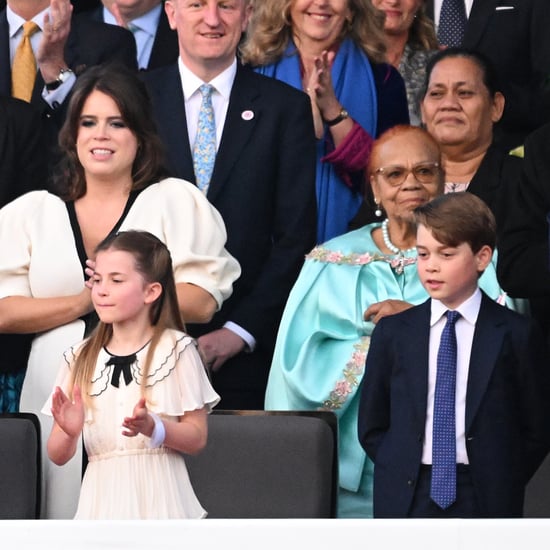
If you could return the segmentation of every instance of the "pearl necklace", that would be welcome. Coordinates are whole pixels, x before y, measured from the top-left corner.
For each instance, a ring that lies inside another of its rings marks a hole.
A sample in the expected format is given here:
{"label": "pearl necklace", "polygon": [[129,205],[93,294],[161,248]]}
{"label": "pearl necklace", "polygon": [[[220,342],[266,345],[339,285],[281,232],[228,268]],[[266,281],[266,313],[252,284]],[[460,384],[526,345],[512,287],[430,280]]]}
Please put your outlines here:
{"label": "pearl necklace", "polygon": [[416,247],[414,247],[404,250],[400,249],[391,242],[388,229],[389,220],[386,218],[382,223],[382,227],[381,225],[383,240],[385,245],[392,253],[402,255],[405,253],[415,251]]}

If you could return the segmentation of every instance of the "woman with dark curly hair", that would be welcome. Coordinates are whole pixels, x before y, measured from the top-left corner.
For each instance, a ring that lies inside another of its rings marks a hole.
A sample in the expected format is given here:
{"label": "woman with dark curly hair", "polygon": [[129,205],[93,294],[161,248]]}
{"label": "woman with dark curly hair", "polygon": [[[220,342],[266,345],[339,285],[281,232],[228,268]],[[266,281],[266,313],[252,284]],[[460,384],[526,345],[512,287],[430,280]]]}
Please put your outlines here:
{"label": "woman with dark curly hair", "polygon": [[[318,224],[317,241],[322,242],[346,232],[362,203],[366,171],[366,163],[373,140],[386,129],[397,124],[409,122],[404,82],[396,69],[384,62],[385,55],[384,16],[367,0],[253,0],[253,12],[241,50],[242,60],[259,72],[279,79],[307,92],[310,97],[317,138],[317,182]],[[375,211],[372,196],[367,188],[371,210],[370,215]]]}
{"label": "woman with dark curly hair", "polygon": [[[60,138],[64,155],[56,175],[56,194],[45,191],[30,191],[0,209],[0,330],[3,352],[0,362],[2,411],[24,410],[38,413],[49,395],[65,350],[88,334],[98,321],[93,310],[87,279],[93,272],[94,250],[103,239],[119,230],[134,229],[149,231],[166,244],[172,256],[180,311],[185,322],[207,322],[232,291],[232,283],[240,274],[239,263],[225,250],[226,232],[222,218],[197,188],[186,181],[166,177],[162,165],[163,153],[152,120],[149,98],[137,74],[115,65],[89,68],[76,83]],[[69,518],[74,516],[80,483],[81,461],[77,455],[62,473],[44,459],[45,499],[41,515],[50,518]],[[42,433],[49,433],[52,420],[42,417]]]}

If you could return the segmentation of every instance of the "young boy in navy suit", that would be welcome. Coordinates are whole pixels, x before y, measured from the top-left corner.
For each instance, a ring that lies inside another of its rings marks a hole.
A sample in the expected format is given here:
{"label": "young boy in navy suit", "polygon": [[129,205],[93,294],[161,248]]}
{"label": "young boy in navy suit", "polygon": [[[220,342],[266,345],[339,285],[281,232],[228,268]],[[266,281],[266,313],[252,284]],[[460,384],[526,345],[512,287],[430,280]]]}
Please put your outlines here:
{"label": "young boy in navy suit", "polygon": [[443,195],[416,210],[418,263],[418,274],[430,297],[425,303],[379,321],[373,333],[361,390],[358,433],[362,446],[374,463],[374,517],[472,518],[481,517],[522,517],[525,486],[550,449],[550,399],[547,354],[541,334],[529,319],[494,302],[478,288],[478,279],[491,260],[496,238],[494,217],[484,201],[466,192]]}

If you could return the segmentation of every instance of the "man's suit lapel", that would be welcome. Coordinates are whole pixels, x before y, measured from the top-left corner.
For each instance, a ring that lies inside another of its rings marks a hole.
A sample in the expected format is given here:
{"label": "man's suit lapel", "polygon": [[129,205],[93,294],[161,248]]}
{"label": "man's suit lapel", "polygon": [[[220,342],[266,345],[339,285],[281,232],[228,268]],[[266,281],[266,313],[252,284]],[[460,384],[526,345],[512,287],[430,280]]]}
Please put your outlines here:
{"label": "man's suit lapel", "polygon": [[163,7],[160,17],[148,65],[149,70],[174,62],[177,58],[178,48],[177,33],[170,28],[166,14]]}
{"label": "man's suit lapel", "polygon": [[162,122],[160,126],[164,137],[164,141],[170,145],[167,151],[168,160],[175,173],[195,184],[193,162],[188,133],[183,92],[181,82],[180,74],[176,63],[158,71],[164,71],[160,77],[152,83],[155,88],[155,93],[159,98],[155,105],[158,120]]}
{"label": "man's suit lapel", "polygon": [[402,343],[401,350],[403,363],[411,365],[406,371],[409,375],[408,383],[415,416],[419,429],[423,429],[426,417],[427,391],[428,385],[429,341],[431,306],[431,301],[427,300],[416,309],[415,315],[409,317],[398,341]]}
{"label": "man's suit lapel", "polygon": [[0,94],[7,96],[11,96],[11,70],[9,46],[9,27],[5,8],[0,13]]}
{"label": "man's suit lapel", "polygon": [[259,95],[254,76],[248,69],[238,65],[237,72],[230,96],[228,109],[220,143],[208,192],[209,200],[214,201],[223,187],[225,181],[231,173],[232,168],[239,160],[241,153],[250,139],[261,116],[261,111],[257,101]]}
{"label": "man's suit lapel", "polygon": [[491,302],[490,298],[483,294],[481,306],[475,328],[469,367],[465,419],[465,428],[468,433],[486,390],[493,371],[497,362],[504,338],[506,333],[505,326],[495,314],[495,308],[503,306]]}
{"label": "man's suit lapel", "polygon": [[474,0],[466,28],[463,44],[465,47],[472,48],[476,46],[480,40],[488,24],[490,24],[491,16],[493,13],[500,0]]}

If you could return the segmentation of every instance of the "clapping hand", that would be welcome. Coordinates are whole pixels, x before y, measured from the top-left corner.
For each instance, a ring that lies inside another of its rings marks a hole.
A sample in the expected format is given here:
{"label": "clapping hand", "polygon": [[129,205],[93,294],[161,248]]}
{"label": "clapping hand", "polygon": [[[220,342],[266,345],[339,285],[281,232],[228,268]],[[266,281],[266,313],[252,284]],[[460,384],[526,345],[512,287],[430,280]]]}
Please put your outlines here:
{"label": "clapping hand", "polygon": [[322,54],[314,59],[314,67],[309,74],[305,75],[306,90],[311,99],[314,119],[315,132],[318,139],[323,136],[324,129],[323,119],[326,113],[335,112],[337,113],[341,107],[335,93],[332,81],[331,68],[335,53],[323,50]]}
{"label": "clapping hand", "polygon": [[125,417],[123,423],[123,430],[122,434],[128,437],[134,437],[141,433],[150,438],[154,428],[154,421],[148,413],[148,410],[146,404],[146,399],[142,397],[135,406],[133,410],[133,415],[130,417]]}
{"label": "clapping hand", "polygon": [[70,0],[51,0],[49,12],[44,15],[42,37],[36,54],[37,62],[45,82],[49,82],[53,81],[57,78],[60,69],[67,66],[64,56],[65,47],[71,27],[71,19],[73,7]]}
{"label": "clapping hand", "polygon": [[82,431],[84,420],[84,409],[81,397],[81,391],[79,387],[75,385],[73,389],[73,402],[67,397],[60,387],[56,387],[52,396],[52,404],[51,411],[54,419],[58,426],[68,435],[73,438],[78,437]]}

